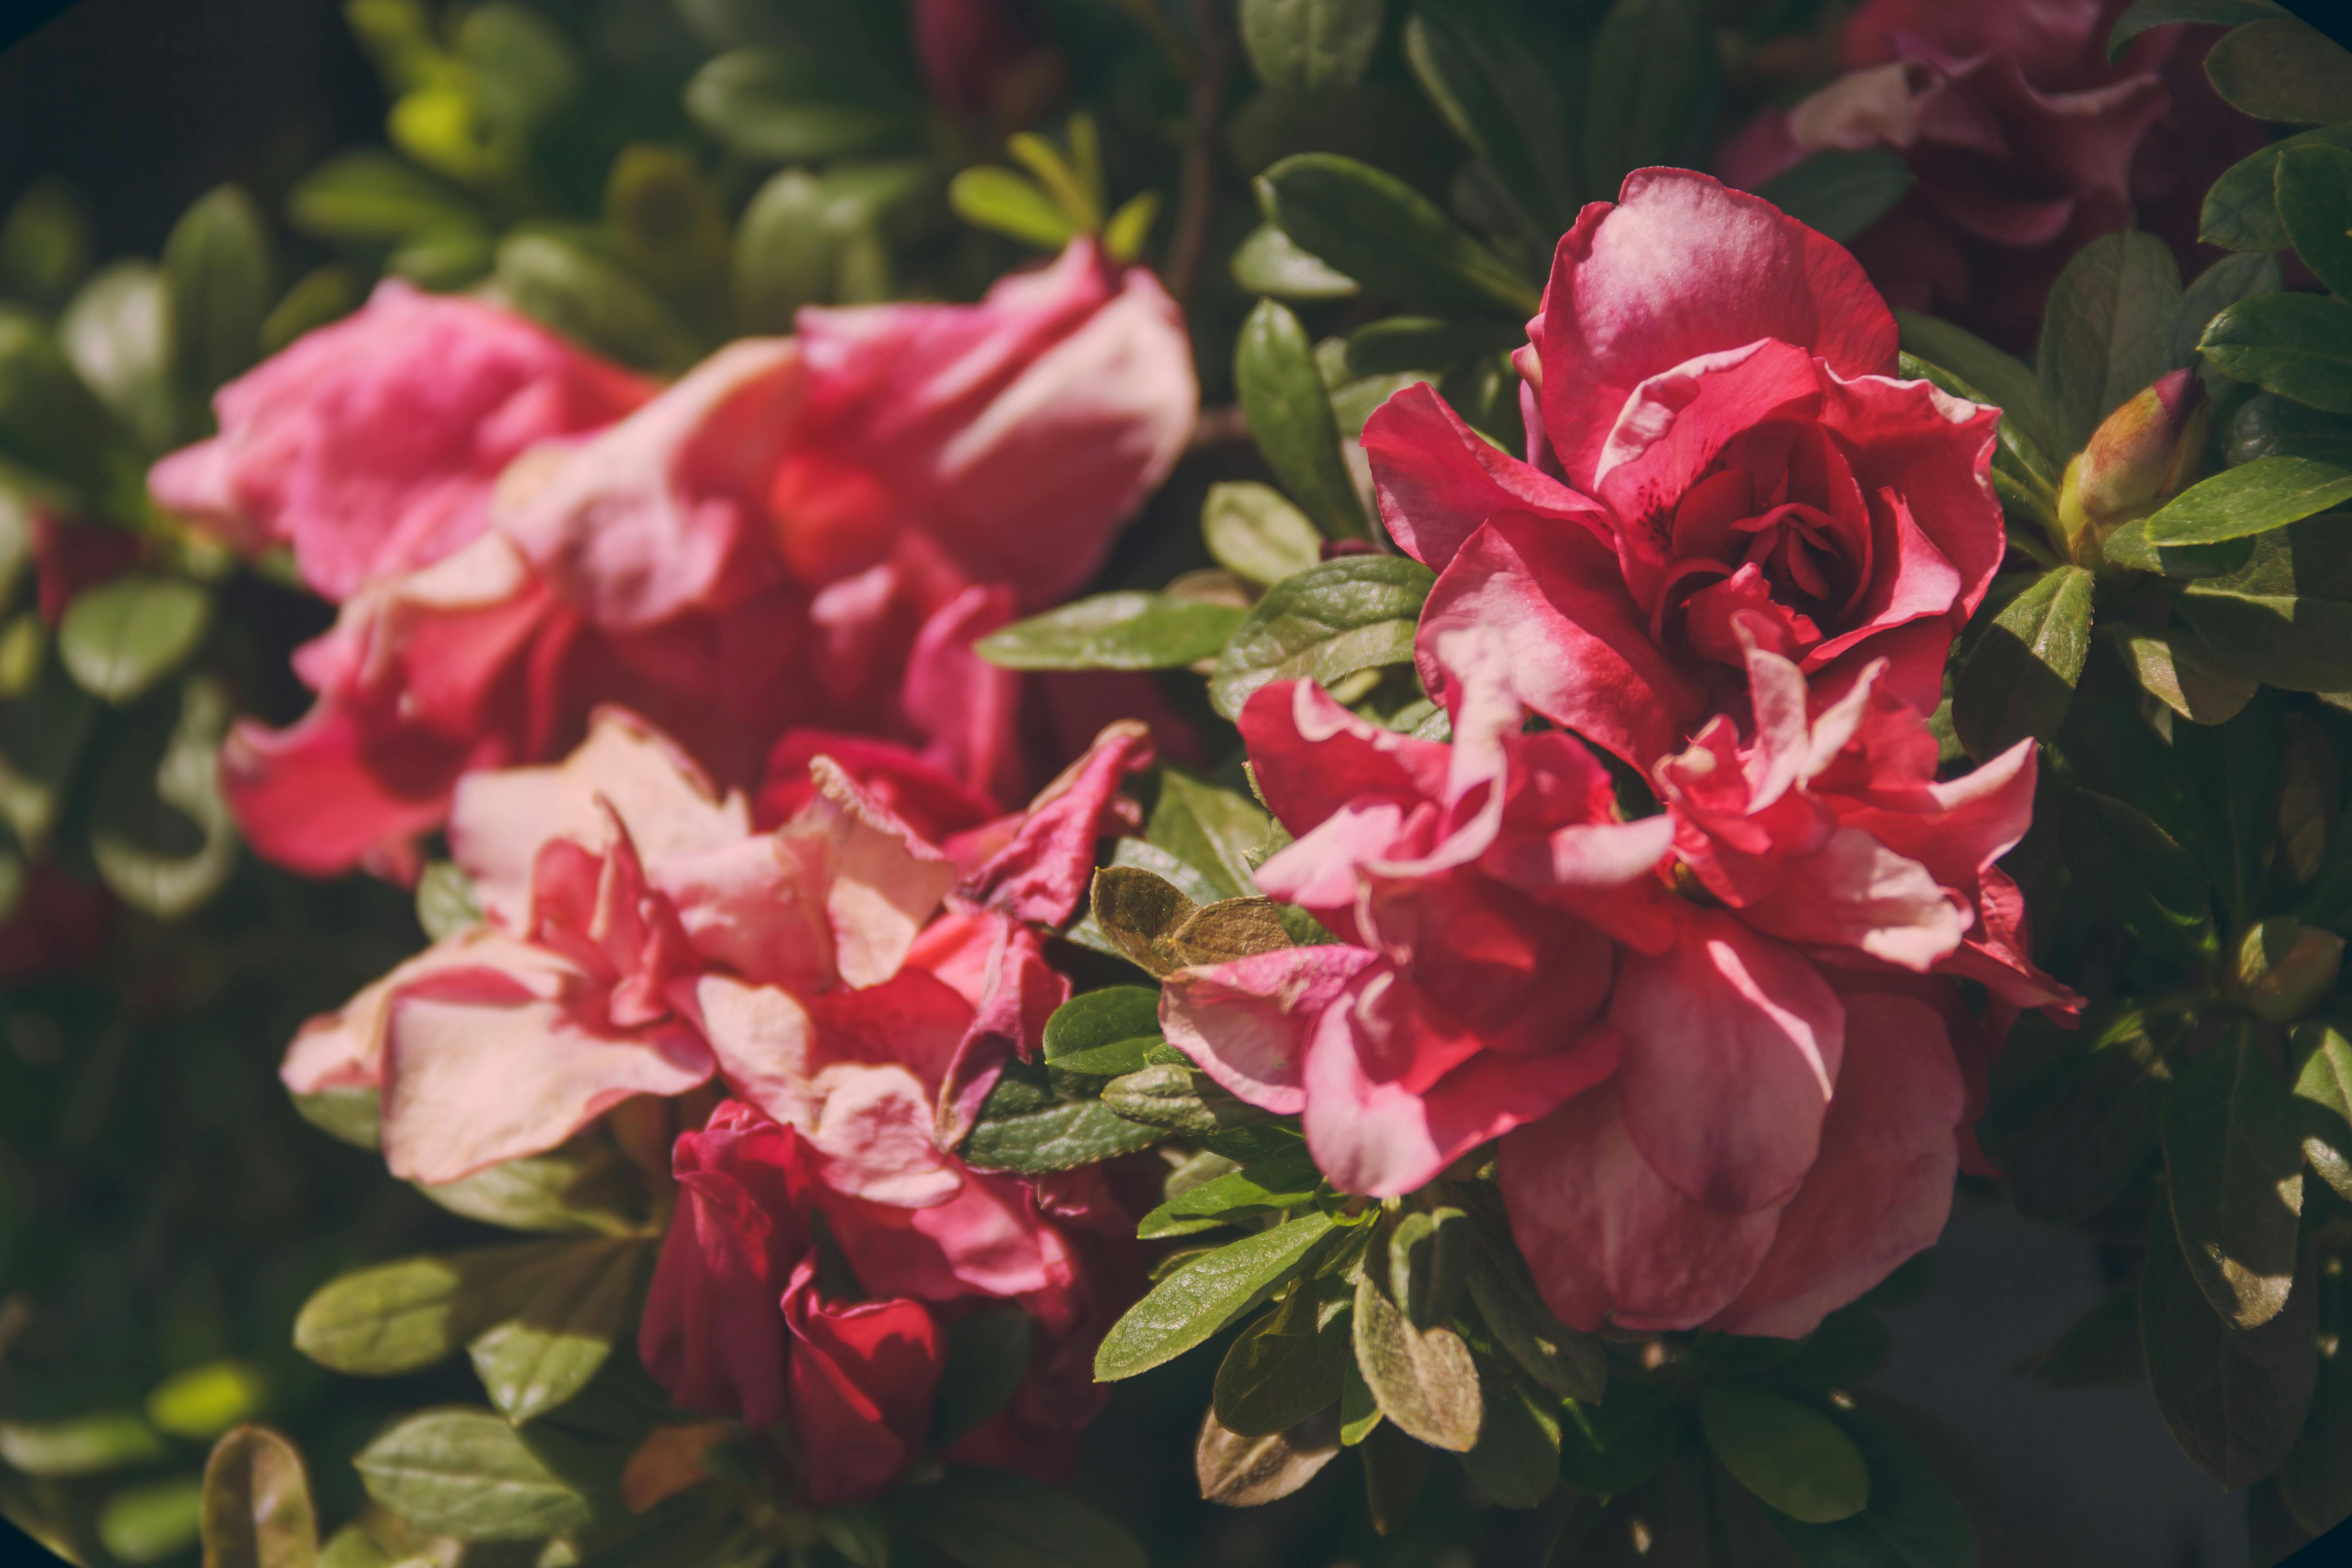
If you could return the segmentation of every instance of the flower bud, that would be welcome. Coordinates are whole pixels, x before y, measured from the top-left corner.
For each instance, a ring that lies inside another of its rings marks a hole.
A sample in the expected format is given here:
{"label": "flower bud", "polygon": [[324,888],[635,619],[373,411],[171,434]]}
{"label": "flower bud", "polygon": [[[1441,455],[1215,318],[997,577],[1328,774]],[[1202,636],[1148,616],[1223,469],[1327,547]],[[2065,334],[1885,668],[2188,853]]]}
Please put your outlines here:
{"label": "flower bud", "polygon": [[2202,387],[2192,371],[2183,369],[2169,373],[2113,411],[2094,433],[2084,449],[2069,462],[2062,481],[2059,499],[2060,518],[2071,552],[2079,563],[2096,563],[2099,545],[2118,525],[2150,515],[2194,480],[2202,464],[2209,415]]}
{"label": "flower bud", "polygon": [[2292,917],[2273,917],[2248,930],[2238,953],[2236,978],[2246,1003],[2257,1017],[2272,1023],[2289,1023],[2302,1016],[2336,985],[2345,945],[2344,939],[2326,930],[2305,926]]}

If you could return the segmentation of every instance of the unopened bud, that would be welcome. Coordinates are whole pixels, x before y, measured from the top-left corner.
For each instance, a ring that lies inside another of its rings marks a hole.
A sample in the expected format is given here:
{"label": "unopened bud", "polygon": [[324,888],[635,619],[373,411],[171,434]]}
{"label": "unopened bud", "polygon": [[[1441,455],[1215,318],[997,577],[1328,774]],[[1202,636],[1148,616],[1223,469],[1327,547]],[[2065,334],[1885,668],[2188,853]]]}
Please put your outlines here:
{"label": "unopened bud", "polygon": [[2332,931],[2303,925],[2292,917],[2276,917],[2262,921],[2247,931],[2238,952],[2237,981],[2249,1008],[2262,1020],[2283,1024],[2301,1018],[2335,987],[2346,942]]}
{"label": "unopened bud", "polygon": [[2210,414],[2200,384],[2191,370],[2172,371],[2116,409],[2095,431],[2084,449],[2068,463],[2060,488],[2059,514],[2071,552],[2079,563],[2096,563],[2099,544],[2118,526],[2150,515],[2195,480],[2201,468]]}

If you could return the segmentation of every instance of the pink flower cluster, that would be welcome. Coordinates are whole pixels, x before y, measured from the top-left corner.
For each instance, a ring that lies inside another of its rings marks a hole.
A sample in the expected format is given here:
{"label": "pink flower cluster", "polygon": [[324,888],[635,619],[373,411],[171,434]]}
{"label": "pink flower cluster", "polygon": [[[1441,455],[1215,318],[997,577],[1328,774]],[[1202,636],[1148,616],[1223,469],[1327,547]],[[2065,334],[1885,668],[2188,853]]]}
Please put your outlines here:
{"label": "pink flower cluster", "polygon": [[[1528,387],[1529,460],[1496,452],[1423,386],[1399,394],[1368,424],[1364,442],[1391,537],[1438,574],[1417,637],[1422,677],[1450,711],[1450,746],[1383,731],[1304,682],[1261,689],[1240,718],[1260,789],[1296,841],[1260,869],[1265,891],[1313,911],[1340,940],[1178,973],[1162,994],[1168,1037],[1244,1100],[1300,1116],[1318,1166],[1345,1189],[1391,1196],[1417,1188],[1494,1139],[1513,1230],[1551,1308],[1570,1325],[1801,1335],[1941,1231],[1988,1033],[1953,984],[1976,981],[2005,1009],[2072,1003],[2026,956],[2019,892],[1995,864],[2029,826],[2035,773],[2030,742],[1950,782],[1927,724],[1951,638],[1979,601],[2004,548],[1989,473],[1993,415],[1893,374],[1895,324],[1849,255],[1762,202],[1684,171],[1633,174],[1618,203],[1590,205],[1563,240],[1520,367]],[[1628,820],[1612,774],[1571,729],[1634,768],[1664,809]],[[1561,727],[1527,732],[1529,710]]]}
{"label": "pink flower cluster", "polygon": [[1114,266],[1081,239],[1047,269],[1003,279],[979,306],[903,305],[804,312],[795,338],[737,341],[666,388],[604,363],[493,305],[385,284],[356,316],[308,336],[219,395],[220,435],[156,466],[155,498],[256,552],[285,546],[305,583],[341,605],[335,626],[296,657],[318,703],[291,729],[239,724],[224,756],[224,790],[247,839],[267,858],[314,874],[361,865],[406,880],[465,773],[556,756],[577,741],[596,705],[616,701],[653,718],[724,780],[747,784],[784,731],[812,725],[899,740],[981,795],[1016,800],[1035,782],[1014,739],[1021,685],[970,653],[971,640],[1085,581],[1124,519],[1168,470],[1192,430],[1198,395],[1180,314],[1148,271]]}

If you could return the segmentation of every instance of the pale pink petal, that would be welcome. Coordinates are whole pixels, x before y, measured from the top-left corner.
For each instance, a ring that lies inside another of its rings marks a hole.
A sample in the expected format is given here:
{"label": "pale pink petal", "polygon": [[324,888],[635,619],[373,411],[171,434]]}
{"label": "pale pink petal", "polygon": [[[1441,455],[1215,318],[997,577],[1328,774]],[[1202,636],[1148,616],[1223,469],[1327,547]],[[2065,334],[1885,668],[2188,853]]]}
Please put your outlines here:
{"label": "pale pink petal", "polygon": [[929,1090],[915,1073],[898,1064],[841,1063],[823,1068],[813,1086],[820,1106],[814,1122],[802,1128],[816,1153],[819,1178],[835,1190],[877,1204],[910,1209],[943,1203],[954,1196],[962,1184],[960,1163],[940,1147],[935,1136]]}
{"label": "pale pink petal", "polygon": [[1303,1068],[1309,1035],[1319,1014],[1333,1003],[1354,977],[1379,959],[1368,949],[1336,945],[1315,945],[1281,950],[1211,966],[1181,970],[1164,981],[1159,1012],[1166,1038],[1220,1085],[1246,1101],[1280,1114],[1296,1114],[1304,1106]]}
{"label": "pale pink petal", "polygon": [[856,785],[838,767],[821,757],[811,767],[820,793],[780,834],[822,868],[824,907],[834,940],[835,967],[845,984],[871,985],[897,973],[912,942],[955,881],[954,866]]}
{"label": "pale pink petal", "polygon": [[1776,895],[1742,907],[1739,917],[1751,927],[1788,942],[1853,948],[1906,969],[1924,972],[1952,952],[1972,921],[1969,912],[1918,862],[1898,853],[1864,831],[1848,826],[1836,831],[1819,851],[1785,862],[1781,889]]}

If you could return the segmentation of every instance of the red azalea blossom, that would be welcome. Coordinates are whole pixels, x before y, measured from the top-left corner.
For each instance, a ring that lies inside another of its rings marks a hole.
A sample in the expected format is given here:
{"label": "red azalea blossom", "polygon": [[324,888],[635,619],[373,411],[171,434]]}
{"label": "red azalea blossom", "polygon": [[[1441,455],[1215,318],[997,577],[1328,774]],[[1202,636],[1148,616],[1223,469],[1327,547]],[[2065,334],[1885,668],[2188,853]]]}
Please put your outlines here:
{"label": "red azalea blossom", "polygon": [[1397,394],[1372,416],[1363,436],[1385,522],[1401,548],[1440,573],[1421,618],[1417,658],[1430,690],[1452,705],[1442,646],[1460,627],[1505,639],[1512,691],[1528,706],[1645,769],[1720,713],[1744,710],[1748,642],[1789,658],[1820,689],[1840,692],[1877,661],[1890,694],[1924,712],[1937,705],[1949,643],[1983,595],[2005,550],[2001,515],[1988,478],[1996,415],[1918,382],[1896,381],[1894,320],[1846,252],[1765,203],[1689,171],[1648,170],[1628,176],[1619,204],[1591,204],[1559,244],[1543,308],[1517,360],[1526,379],[1531,461],[1515,461],[1472,433],[1425,384]]}

